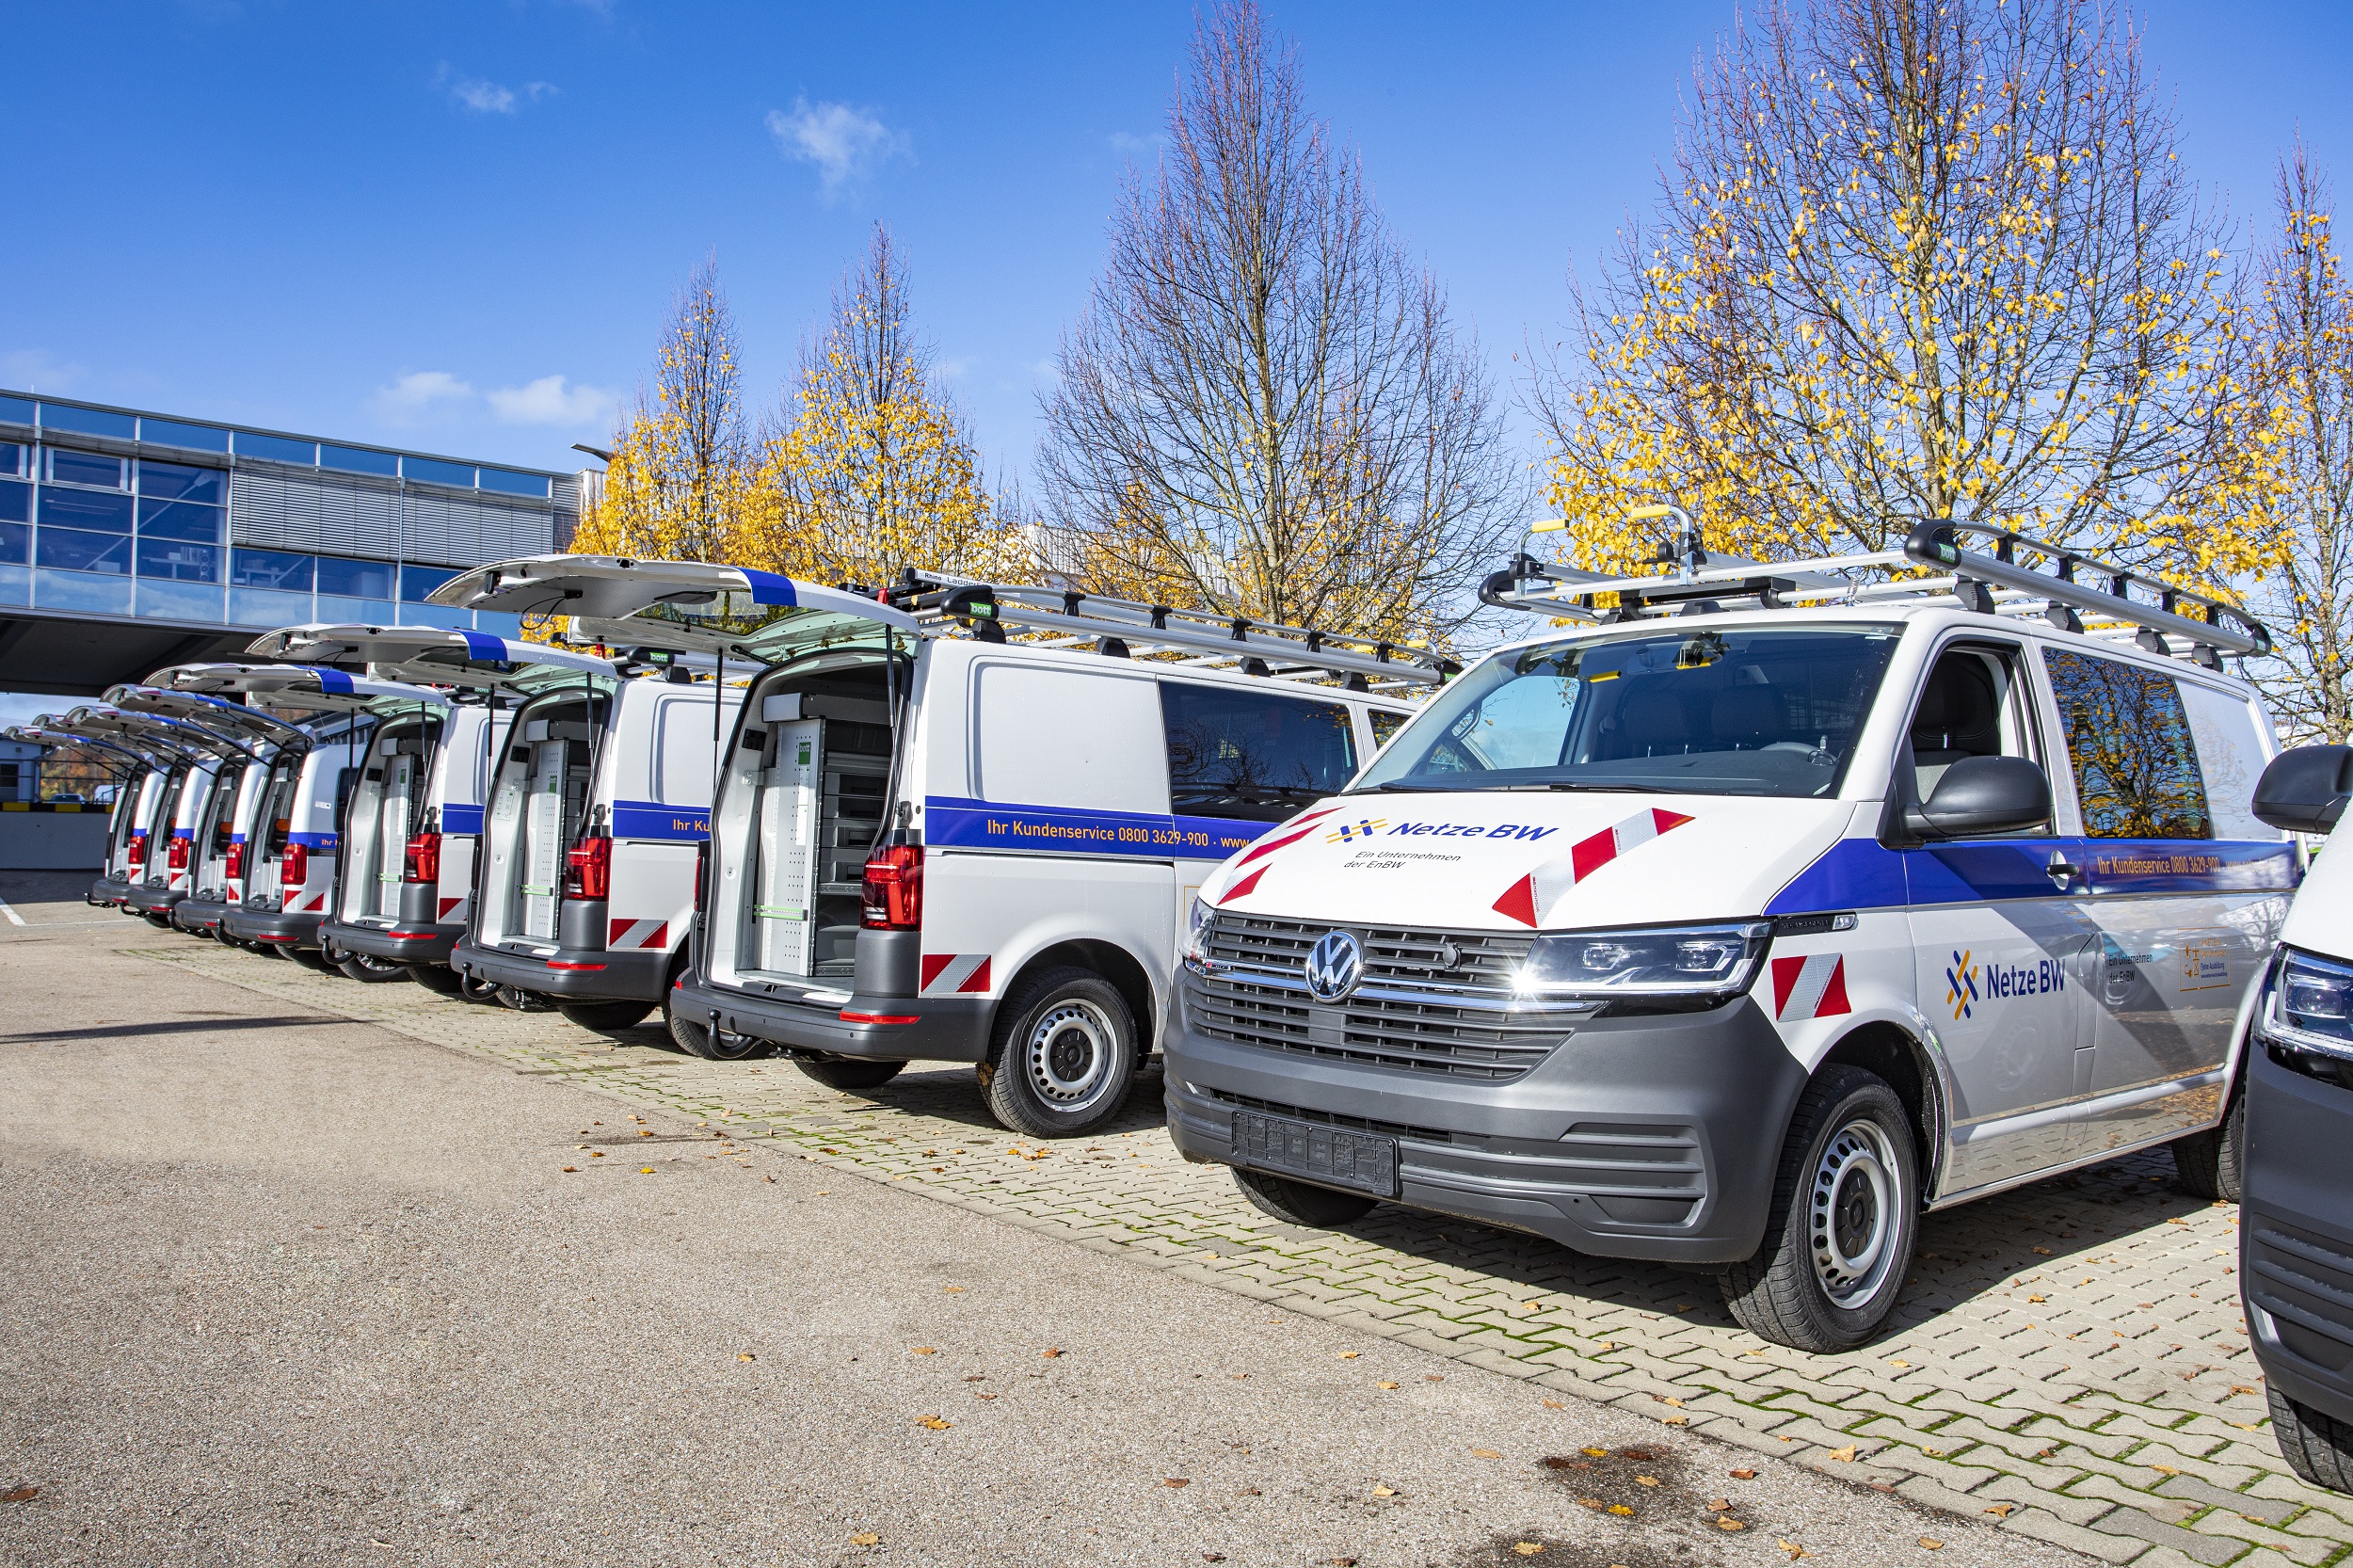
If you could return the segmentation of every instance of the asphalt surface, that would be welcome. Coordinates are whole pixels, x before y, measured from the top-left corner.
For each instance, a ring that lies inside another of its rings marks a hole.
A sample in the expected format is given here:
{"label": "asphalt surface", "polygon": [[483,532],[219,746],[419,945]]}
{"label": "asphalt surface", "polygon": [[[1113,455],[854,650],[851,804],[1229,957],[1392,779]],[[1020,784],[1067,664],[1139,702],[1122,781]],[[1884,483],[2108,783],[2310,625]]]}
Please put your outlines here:
{"label": "asphalt surface", "polygon": [[[118,952],[164,940],[136,921],[81,908],[74,880],[0,872],[0,895],[25,923],[0,922],[0,1253],[9,1264],[0,1384],[0,1560],[24,1563],[1086,1563],[1686,1565],[1784,1562],[2034,1564],[2085,1560],[1723,1445],[1095,1254],[760,1148],[740,1154],[704,1128],[369,1026],[300,1012]],[[634,1150],[718,1156],[645,1165]]]}

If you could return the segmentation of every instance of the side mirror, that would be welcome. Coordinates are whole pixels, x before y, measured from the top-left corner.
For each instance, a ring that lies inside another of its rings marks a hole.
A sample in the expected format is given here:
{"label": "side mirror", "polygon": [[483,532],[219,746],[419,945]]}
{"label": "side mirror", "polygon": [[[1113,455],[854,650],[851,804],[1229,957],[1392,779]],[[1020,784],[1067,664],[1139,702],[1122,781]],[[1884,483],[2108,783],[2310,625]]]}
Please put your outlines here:
{"label": "side mirror", "polygon": [[2265,824],[2289,832],[2329,834],[2345,811],[2353,790],[2353,747],[2339,745],[2312,745],[2289,749],[2272,760],[2259,778],[2252,802],[2252,813]]}
{"label": "side mirror", "polygon": [[1912,833],[1924,840],[1966,838],[2012,832],[2048,823],[2054,815],[2050,787],[2042,769],[2031,760],[2013,757],[1964,758],[1946,768],[1926,803],[1905,809],[1904,824]]}

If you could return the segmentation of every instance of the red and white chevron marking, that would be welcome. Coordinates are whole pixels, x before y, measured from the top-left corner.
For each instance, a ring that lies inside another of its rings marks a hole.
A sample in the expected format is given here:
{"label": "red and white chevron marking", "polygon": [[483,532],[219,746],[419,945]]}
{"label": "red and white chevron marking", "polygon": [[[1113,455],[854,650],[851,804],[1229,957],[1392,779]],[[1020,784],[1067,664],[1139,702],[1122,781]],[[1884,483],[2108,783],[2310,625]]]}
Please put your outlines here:
{"label": "red and white chevron marking", "polygon": [[1570,845],[1568,849],[1513,884],[1492,905],[1497,912],[1532,927],[1539,924],[1542,912],[1580,882],[1639,846],[1693,820],[1689,816],[1659,808],[1647,808]]}
{"label": "red and white chevron marking", "polygon": [[990,954],[972,954],[924,953],[920,957],[919,993],[925,995],[974,994],[987,992],[990,979]]}
{"label": "red and white chevron marking", "polygon": [[286,907],[291,912],[320,912],[324,909],[327,894],[323,891],[310,895],[298,889],[291,898]]}
{"label": "red and white chevron marking", "polygon": [[1791,1022],[1850,1013],[1851,1009],[1845,984],[1842,953],[1820,953],[1809,955],[1776,957],[1770,961],[1777,1021]]}
{"label": "red and white chevron marking", "polygon": [[667,920],[635,920],[615,918],[609,920],[607,949],[611,951],[636,951],[665,948],[667,944]]}
{"label": "red and white chevron marking", "polygon": [[456,918],[464,918],[459,913],[467,902],[467,895],[456,897],[439,897],[437,921],[446,923]]}

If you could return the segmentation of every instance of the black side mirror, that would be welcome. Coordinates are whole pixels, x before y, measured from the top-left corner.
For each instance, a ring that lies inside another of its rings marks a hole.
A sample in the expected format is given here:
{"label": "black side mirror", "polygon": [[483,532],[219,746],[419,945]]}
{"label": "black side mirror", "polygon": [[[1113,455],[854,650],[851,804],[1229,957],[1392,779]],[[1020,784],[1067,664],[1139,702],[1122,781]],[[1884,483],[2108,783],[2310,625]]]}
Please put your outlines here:
{"label": "black side mirror", "polygon": [[1920,839],[1955,839],[2013,832],[2048,823],[2054,814],[2048,779],[2039,765],[2022,757],[1964,758],[1946,768],[1926,802],[1905,809],[1905,826]]}
{"label": "black side mirror", "polygon": [[2272,760],[2259,778],[2252,802],[2252,813],[2264,823],[2289,832],[2329,834],[2345,811],[2353,790],[2353,747],[2343,745],[2312,745],[2289,749]]}

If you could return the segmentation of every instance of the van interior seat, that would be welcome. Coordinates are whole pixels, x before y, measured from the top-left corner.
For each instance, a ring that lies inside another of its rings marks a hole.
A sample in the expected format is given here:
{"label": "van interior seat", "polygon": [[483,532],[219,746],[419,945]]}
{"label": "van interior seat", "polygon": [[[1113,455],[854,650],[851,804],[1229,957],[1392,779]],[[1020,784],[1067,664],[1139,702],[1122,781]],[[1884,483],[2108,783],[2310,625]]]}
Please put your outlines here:
{"label": "van interior seat", "polygon": [[1942,656],[1930,676],[1911,726],[1910,736],[1914,757],[1919,798],[1926,800],[1947,767],[1962,759],[2003,755],[1998,700],[1992,673],[1983,658],[1969,652],[1952,652]]}

